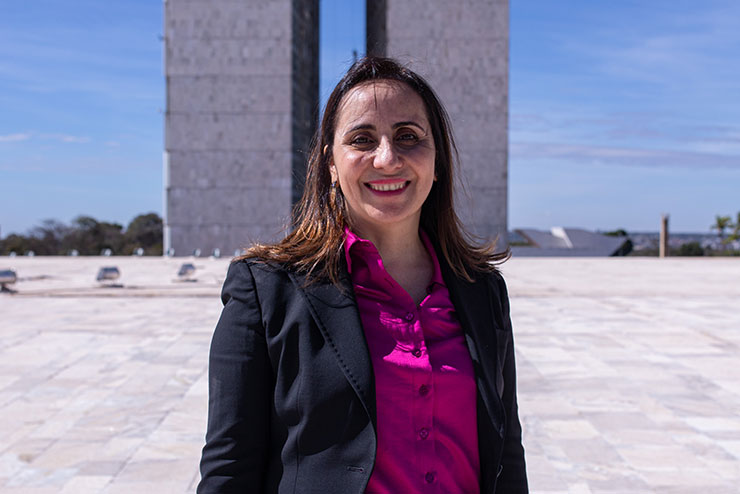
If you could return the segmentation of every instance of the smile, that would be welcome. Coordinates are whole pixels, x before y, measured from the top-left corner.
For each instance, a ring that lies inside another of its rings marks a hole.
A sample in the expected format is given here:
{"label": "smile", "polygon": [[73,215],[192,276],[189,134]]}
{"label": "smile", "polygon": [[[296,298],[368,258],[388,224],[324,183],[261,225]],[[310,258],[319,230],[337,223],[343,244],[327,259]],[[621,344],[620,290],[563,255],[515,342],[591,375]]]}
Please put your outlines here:
{"label": "smile", "polygon": [[403,182],[383,183],[367,183],[367,186],[373,190],[382,192],[395,191],[399,190],[405,187],[410,182],[404,181]]}

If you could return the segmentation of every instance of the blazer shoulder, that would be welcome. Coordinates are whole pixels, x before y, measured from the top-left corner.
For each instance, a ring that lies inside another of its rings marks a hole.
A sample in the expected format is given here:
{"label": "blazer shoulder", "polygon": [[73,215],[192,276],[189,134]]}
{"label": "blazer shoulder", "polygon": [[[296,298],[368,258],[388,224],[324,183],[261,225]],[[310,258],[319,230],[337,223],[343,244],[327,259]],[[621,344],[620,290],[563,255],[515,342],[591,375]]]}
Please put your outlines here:
{"label": "blazer shoulder", "polygon": [[221,295],[222,301],[225,305],[232,297],[241,300],[255,297],[260,287],[265,287],[284,284],[288,282],[287,271],[280,266],[273,263],[264,262],[258,259],[246,258],[234,260],[229,264]]}
{"label": "blazer shoulder", "polygon": [[506,282],[502,274],[498,271],[494,271],[487,274],[487,278],[490,283],[499,291],[500,291],[502,295],[506,295],[508,291]]}
{"label": "blazer shoulder", "polygon": [[229,267],[236,267],[236,269],[255,269],[268,272],[277,272],[281,271],[286,272],[287,268],[281,264],[275,262],[262,259],[255,257],[248,257],[244,258],[237,258],[232,260]]}
{"label": "blazer shoulder", "polygon": [[492,306],[497,314],[501,317],[502,328],[510,328],[510,323],[509,319],[510,315],[510,304],[507,285],[506,282],[500,272],[496,271],[494,272],[486,273],[486,282],[489,287]]}
{"label": "blazer shoulder", "polygon": [[238,276],[239,274],[246,275],[260,281],[273,278],[277,279],[287,277],[290,272],[288,268],[278,263],[257,258],[244,258],[234,260],[230,263],[227,276]]}

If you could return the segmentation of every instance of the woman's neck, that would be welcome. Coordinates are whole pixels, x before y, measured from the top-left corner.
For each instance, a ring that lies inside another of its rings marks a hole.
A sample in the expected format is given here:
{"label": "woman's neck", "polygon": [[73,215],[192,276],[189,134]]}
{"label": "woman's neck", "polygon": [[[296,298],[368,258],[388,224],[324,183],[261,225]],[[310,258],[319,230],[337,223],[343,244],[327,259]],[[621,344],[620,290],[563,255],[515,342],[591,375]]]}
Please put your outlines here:
{"label": "woman's neck", "polygon": [[372,227],[365,225],[355,225],[353,229],[357,235],[372,242],[378,251],[387,270],[390,266],[407,265],[412,265],[427,258],[426,249],[419,235],[418,221],[402,225],[385,225],[377,227]]}
{"label": "woman's neck", "polygon": [[427,288],[432,277],[434,270],[432,259],[421,239],[419,233],[419,223],[417,221],[408,225],[391,225],[380,228],[354,228],[355,233],[361,237],[373,242],[379,253],[386,271],[409,295],[415,304],[419,304],[427,294]]}

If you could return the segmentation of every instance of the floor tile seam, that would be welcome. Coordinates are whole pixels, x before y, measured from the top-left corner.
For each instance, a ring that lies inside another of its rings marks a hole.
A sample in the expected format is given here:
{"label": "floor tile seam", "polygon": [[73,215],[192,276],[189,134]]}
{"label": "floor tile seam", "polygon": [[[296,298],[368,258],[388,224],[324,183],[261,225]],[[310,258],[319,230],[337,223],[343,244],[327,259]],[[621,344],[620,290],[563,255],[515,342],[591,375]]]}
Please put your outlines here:
{"label": "floor tile seam", "polygon": [[[48,438],[52,440],[36,454],[28,461],[21,458],[21,454],[14,454],[18,461],[25,465],[31,465],[35,459],[43,454],[54,445],[60,442],[62,438]],[[0,456],[6,453],[10,453],[10,449],[19,441],[12,444],[8,444],[6,448],[0,450]],[[24,438],[28,440],[28,435]]]}
{"label": "floor tile seam", "polygon": [[177,295],[169,294],[144,293],[137,295],[125,294],[127,295],[101,295],[93,294],[80,296],[76,294],[65,294],[45,295],[33,294],[23,295],[19,293],[14,296],[17,296],[32,299],[63,299],[67,300],[72,299],[88,300],[93,299],[102,299],[106,300],[115,299],[130,299],[134,300],[147,299],[190,299],[194,298],[199,299],[217,299],[220,295],[219,291],[214,291],[214,293],[209,293],[181,294]]}
{"label": "floor tile seam", "polygon": [[[583,300],[599,300],[618,299],[627,301],[657,299],[662,299],[675,301],[677,297],[685,298],[686,292],[664,293],[657,293],[653,292],[645,293],[633,291],[629,293],[620,293],[608,292],[598,293],[583,291],[562,291],[542,293],[540,292],[528,293],[524,293],[515,289],[510,289],[509,296],[511,300],[523,299],[528,300],[550,300],[560,298],[570,301]],[[688,299],[699,301],[715,301],[718,299],[736,300],[740,297],[740,293],[723,294],[711,293],[705,294],[692,294]]]}

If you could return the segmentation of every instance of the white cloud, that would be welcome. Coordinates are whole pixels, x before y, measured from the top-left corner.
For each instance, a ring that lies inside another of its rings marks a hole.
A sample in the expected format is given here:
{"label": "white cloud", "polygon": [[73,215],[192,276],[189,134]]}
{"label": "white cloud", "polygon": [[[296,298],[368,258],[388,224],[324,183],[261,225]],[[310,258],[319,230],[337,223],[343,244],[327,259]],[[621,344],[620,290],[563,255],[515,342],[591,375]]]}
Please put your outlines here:
{"label": "white cloud", "polygon": [[43,134],[39,137],[46,139],[50,139],[55,140],[66,143],[87,143],[92,142],[90,138],[86,136],[78,136],[66,134]]}
{"label": "white cloud", "polygon": [[31,138],[31,133],[13,133],[15,134],[0,135],[0,142],[16,142],[23,141],[27,140]]}
{"label": "white cloud", "polygon": [[628,80],[639,81],[656,84],[664,88],[671,87],[679,91],[691,90],[696,91],[715,89],[737,88],[738,65],[732,62],[736,48],[740,43],[740,33],[735,26],[729,28],[728,19],[737,19],[738,9],[734,8],[729,12],[714,11],[703,6],[690,12],[674,13],[671,23],[658,30],[650,30],[643,26],[639,30],[628,33],[618,30],[612,31],[612,36],[601,43],[572,47],[581,52],[590,54],[596,59],[596,64],[605,74]]}
{"label": "white cloud", "polygon": [[702,168],[732,167],[740,168],[740,155],[723,154],[710,152],[674,150],[670,149],[655,149],[631,147],[601,146],[577,144],[553,143],[529,141],[512,141],[510,147],[511,161],[538,160],[567,161],[583,165],[609,165],[679,167]]}

